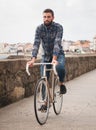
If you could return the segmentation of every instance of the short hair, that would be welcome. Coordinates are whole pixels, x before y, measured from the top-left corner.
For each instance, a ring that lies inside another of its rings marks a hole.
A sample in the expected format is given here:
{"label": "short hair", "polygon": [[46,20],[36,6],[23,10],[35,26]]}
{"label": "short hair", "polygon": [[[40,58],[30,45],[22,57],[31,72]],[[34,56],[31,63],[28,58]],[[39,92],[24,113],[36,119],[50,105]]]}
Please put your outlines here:
{"label": "short hair", "polygon": [[46,9],[42,12],[45,13],[51,13],[54,18],[54,11],[53,10],[48,8],[49,9]]}

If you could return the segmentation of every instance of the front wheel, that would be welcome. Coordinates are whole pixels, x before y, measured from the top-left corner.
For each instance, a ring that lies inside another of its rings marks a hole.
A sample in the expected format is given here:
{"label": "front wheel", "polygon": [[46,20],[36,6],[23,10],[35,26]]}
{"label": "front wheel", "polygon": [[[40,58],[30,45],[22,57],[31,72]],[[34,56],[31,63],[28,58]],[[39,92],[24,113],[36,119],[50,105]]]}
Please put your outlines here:
{"label": "front wheel", "polygon": [[53,108],[56,115],[60,114],[62,107],[63,99],[63,95],[60,94],[60,88],[59,81],[58,77],[56,77],[54,83],[53,93],[54,97]]}
{"label": "front wheel", "polygon": [[[34,94],[34,105],[35,115],[37,120],[40,125],[42,125],[46,123],[48,117],[49,111],[49,95],[47,86],[46,82],[44,78],[41,78],[37,83]],[[46,109],[43,109],[43,106],[46,105]]]}

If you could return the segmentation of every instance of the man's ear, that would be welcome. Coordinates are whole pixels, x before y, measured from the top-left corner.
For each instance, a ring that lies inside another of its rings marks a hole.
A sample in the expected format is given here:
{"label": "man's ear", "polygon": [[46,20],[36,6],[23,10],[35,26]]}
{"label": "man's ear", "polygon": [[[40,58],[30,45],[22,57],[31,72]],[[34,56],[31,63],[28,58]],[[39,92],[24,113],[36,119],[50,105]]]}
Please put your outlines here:
{"label": "man's ear", "polygon": [[54,21],[54,16],[53,19]]}

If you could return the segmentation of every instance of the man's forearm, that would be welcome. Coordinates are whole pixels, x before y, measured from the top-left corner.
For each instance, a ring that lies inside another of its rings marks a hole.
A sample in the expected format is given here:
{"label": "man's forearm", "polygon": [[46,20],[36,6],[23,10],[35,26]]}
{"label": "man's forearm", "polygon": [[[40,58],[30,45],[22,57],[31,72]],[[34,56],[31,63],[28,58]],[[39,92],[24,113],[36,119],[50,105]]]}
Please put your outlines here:
{"label": "man's forearm", "polygon": [[57,56],[55,55],[53,55],[53,59],[51,60],[57,60]]}
{"label": "man's forearm", "polygon": [[34,57],[32,57],[32,61],[35,62],[36,58]]}

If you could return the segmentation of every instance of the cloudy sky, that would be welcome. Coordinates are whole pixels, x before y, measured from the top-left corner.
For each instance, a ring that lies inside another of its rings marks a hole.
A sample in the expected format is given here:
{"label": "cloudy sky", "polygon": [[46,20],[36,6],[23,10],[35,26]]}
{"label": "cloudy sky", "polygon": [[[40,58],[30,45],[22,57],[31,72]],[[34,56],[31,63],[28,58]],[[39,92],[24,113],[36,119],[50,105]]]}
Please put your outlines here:
{"label": "cloudy sky", "polygon": [[64,29],[63,39],[68,40],[75,40],[73,41],[82,40],[91,40],[91,42],[93,38],[96,34],[96,0],[0,0],[0,43],[5,42],[13,43],[22,42],[33,42],[35,30],[37,26],[43,22],[42,19],[42,13],[45,8],[49,8],[53,9],[55,14],[55,18],[54,21],[62,24]]}

